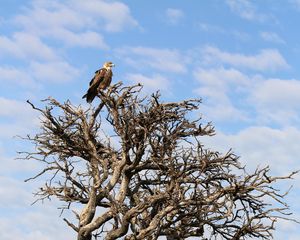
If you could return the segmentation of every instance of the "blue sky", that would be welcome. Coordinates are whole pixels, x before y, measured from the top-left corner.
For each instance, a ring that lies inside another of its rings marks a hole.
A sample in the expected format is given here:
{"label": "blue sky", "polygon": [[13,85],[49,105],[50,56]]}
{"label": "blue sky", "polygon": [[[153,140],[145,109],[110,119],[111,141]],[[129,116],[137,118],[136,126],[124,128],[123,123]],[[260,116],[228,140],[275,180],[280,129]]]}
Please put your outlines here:
{"label": "blue sky", "polygon": [[[0,239],[6,240],[17,239],[56,239],[61,240],[75,236],[59,217],[56,201],[30,206],[33,199],[32,192],[41,182],[25,184],[22,179],[33,175],[38,169],[35,163],[15,161],[16,151],[29,147],[12,136],[35,132],[39,125],[38,117],[25,102],[28,98],[38,105],[40,100],[50,96],[62,101],[69,99],[76,104],[84,104],[81,99],[95,70],[107,59],[117,64],[114,70],[114,82],[122,81],[126,84],[141,82],[145,85],[144,90],[147,94],[160,89],[165,100],[176,101],[188,98],[203,98],[201,112],[205,121],[212,121],[216,128],[217,136],[203,141],[211,148],[226,151],[231,148],[241,156],[241,161],[250,169],[269,164],[274,174],[282,175],[300,168],[299,154],[300,140],[300,70],[299,66],[300,46],[300,34],[298,27],[300,20],[300,0],[261,1],[237,0],[181,1],[177,0],[153,1],[140,0],[136,1],[68,0],[61,1],[55,0],[2,0],[0,10],[0,158],[2,165],[0,169]],[[299,226],[288,222],[279,222],[273,239],[299,240]],[[300,210],[298,202],[300,191],[300,176],[282,186],[285,190],[293,183],[292,192],[287,199],[296,217],[300,221]]]}

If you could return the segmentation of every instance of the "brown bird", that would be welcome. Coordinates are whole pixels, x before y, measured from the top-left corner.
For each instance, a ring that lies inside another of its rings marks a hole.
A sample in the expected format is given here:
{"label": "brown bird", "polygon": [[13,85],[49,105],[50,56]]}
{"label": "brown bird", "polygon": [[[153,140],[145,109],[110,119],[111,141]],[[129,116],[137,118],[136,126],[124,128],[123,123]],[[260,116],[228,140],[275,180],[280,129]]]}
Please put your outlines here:
{"label": "brown bird", "polygon": [[89,88],[87,92],[82,98],[86,98],[87,103],[91,103],[97,95],[98,94],[100,90],[104,90],[105,89],[110,85],[112,78],[113,73],[111,68],[115,66],[112,62],[105,62],[102,68],[98,70],[95,72],[95,76],[92,79],[89,84]]}

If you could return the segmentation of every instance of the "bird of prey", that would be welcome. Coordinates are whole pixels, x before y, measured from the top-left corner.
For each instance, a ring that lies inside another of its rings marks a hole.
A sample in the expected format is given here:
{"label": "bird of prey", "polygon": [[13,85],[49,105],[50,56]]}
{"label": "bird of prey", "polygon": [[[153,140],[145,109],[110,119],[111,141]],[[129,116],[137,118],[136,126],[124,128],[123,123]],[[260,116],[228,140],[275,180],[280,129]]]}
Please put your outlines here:
{"label": "bird of prey", "polygon": [[86,98],[87,103],[91,103],[97,95],[98,94],[100,90],[104,90],[105,89],[110,85],[112,78],[113,73],[111,68],[115,66],[112,62],[105,62],[102,68],[98,70],[95,72],[95,76],[92,79],[89,84],[89,88],[87,92],[82,98]]}

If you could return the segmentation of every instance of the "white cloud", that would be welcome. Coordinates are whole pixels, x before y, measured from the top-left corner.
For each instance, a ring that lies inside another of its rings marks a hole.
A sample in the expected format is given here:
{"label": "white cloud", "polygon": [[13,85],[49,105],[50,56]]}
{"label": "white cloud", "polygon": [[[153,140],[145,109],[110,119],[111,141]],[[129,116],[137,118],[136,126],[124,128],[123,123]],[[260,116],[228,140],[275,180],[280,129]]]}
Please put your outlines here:
{"label": "white cloud", "polygon": [[99,49],[105,49],[105,50],[109,48],[104,39],[102,35],[96,32],[92,31],[87,31],[76,33],[63,28],[58,28],[56,29],[52,29],[48,34],[47,32],[47,36],[51,38],[51,37],[55,36],[55,38],[60,40],[66,44],[66,45],[71,47],[75,46],[84,47],[89,47]]}
{"label": "white cloud", "polygon": [[0,36],[0,52],[8,54],[14,57],[28,60],[28,59],[51,60],[55,60],[59,59],[58,55],[56,54],[54,50],[42,42],[39,37],[36,36],[29,33],[23,32],[17,32],[13,34],[12,39],[5,36]]}
{"label": "white cloud", "polygon": [[275,129],[263,126],[255,126],[246,128],[235,134],[226,134],[218,131],[215,137],[204,139],[204,144],[206,144],[213,149],[217,149],[223,152],[227,151],[232,147],[234,152],[241,156],[241,160],[247,167],[247,169],[255,169],[258,165],[263,166],[269,165],[277,174],[285,174],[300,168],[300,163],[298,157],[300,137],[300,132],[298,128],[288,127],[281,129]]}
{"label": "white cloud", "polygon": [[241,18],[252,21],[258,21],[263,22],[270,18],[270,17],[265,14],[259,13],[257,11],[254,5],[253,6],[253,2],[246,0],[226,0],[227,5],[230,7],[231,11],[232,11],[241,17]]}
{"label": "white cloud", "polygon": [[[37,203],[35,205],[31,205],[35,199],[32,193],[36,191],[44,182],[40,179],[26,183],[23,180],[36,174],[41,166],[38,162],[30,161],[13,160],[12,158],[4,158],[1,151],[0,159],[1,163],[0,178],[0,196],[0,210],[1,214],[0,219],[0,239],[10,240],[17,239],[31,240],[38,239],[57,239],[61,240],[66,239],[74,239],[75,235],[75,232],[67,226],[60,216],[59,218],[60,210],[56,208],[60,205],[57,200],[52,199],[51,203],[45,200],[45,204]],[[26,119],[24,112],[18,113],[20,118]],[[6,113],[5,115],[15,115],[16,110],[12,110],[10,113]],[[8,141],[5,145],[7,149],[12,143]],[[1,105],[8,102],[1,99]],[[23,149],[18,149],[19,151],[24,149],[24,141],[21,146]],[[21,108],[18,103],[12,103],[19,106],[13,108]],[[10,107],[13,107],[10,102]]]}
{"label": "white cloud", "polygon": [[226,0],[227,5],[229,6],[231,10],[239,15],[243,18],[247,19],[252,20],[255,16],[256,15],[254,6],[247,0]]}
{"label": "white cloud", "polygon": [[11,139],[13,136],[25,134],[29,133],[33,128],[38,126],[37,112],[33,111],[29,105],[24,101],[19,101],[2,97],[0,97],[0,136],[2,138],[7,138]]}
{"label": "white cloud", "polygon": [[3,117],[11,117],[20,115],[20,113],[24,111],[26,105],[28,105],[24,102],[18,101],[13,99],[9,99],[1,97],[0,98],[0,107],[1,105],[0,112],[0,116]]}
{"label": "white cloud", "polygon": [[269,79],[262,82],[255,87],[250,95],[250,99],[252,103],[256,106],[258,113],[258,118],[263,122],[273,122],[278,123],[282,125],[288,125],[294,123],[299,123],[300,119],[300,107],[298,103],[300,102],[300,81],[296,80]]}
{"label": "white cloud", "polygon": [[272,79],[268,79],[261,75],[248,75],[234,68],[221,66],[226,64],[237,67],[248,68],[255,70],[273,70],[289,66],[277,50],[262,50],[258,55],[247,55],[225,52],[213,47],[207,47],[203,49],[204,55],[204,61],[201,66],[195,69],[193,75],[200,85],[193,91],[204,98],[204,105],[203,109],[204,115],[216,122],[220,122],[230,120],[238,120],[244,123],[269,124],[277,124],[277,126],[294,126],[300,122],[300,108],[298,102],[300,102],[300,81],[296,80]]}
{"label": "white cloud", "polygon": [[51,82],[66,82],[70,81],[79,75],[79,70],[68,63],[63,61],[59,61],[55,62],[46,62],[48,63],[33,62],[30,64],[30,68],[32,72],[32,74],[38,81]]}
{"label": "white cloud", "polygon": [[24,70],[20,69],[10,66],[0,66],[0,73],[1,79],[0,77],[0,82],[2,86],[13,86],[14,88],[17,86],[28,87],[32,88],[36,88],[37,87],[34,80],[33,79],[30,75],[29,73]]}
{"label": "white cloud", "polygon": [[[127,5],[121,2],[116,1],[112,2],[108,2],[101,0],[93,0],[85,1],[71,0],[68,6],[70,7],[74,6],[74,8],[79,12],[83,12],[86,16],[90,16],[94,17],[94,20],[101,19],[104,21],[104,28],[105,30],[114,32],[118,31],[122,31],[123,29],[131,26],[136,27],[138,26],[138,22],[131,16],[130,10]],[[103,23],[98,21],[97,27],[101,27]]]}
{"label": "white cloud", "polygon": [[245,32],[236,30],[234,30],[228,33],[231,34],[236,38],[239,40],[243,41],[247,41],[251,40],[251,35]]}
{"label": "white cloud", "polygon": [[226,69],[223,67],[219,67],[221,68],[211,68],[209,69],[199,68],[194,71],[194,75],[197,80],[201,83],[207,85],[209,85],[215,88],[222,89],[227,89],[229,86],[229,84],[233,84],[236,86],[247,85],[249,78],[238,70],[232,68]]}
{"label": "white cloud", "polygon": [[221,34],[228,35],[228,36],[237,38],[238,40],[247,41],[252,38],[250,36],[248,33],[236,30],[223,28],[219,26],[206,23],[202,22],[199,22],[195,24],[200,30],[208,33]]}
{"label": "white cloud", "polygon": [[243,121],[247,121],[247,116],[245,112],[234,105],[230,98],[224,92],[220,91],[215,91],[212,89],[205,87],[199,88],[194,91],[203,99],[203,104],[201,108],[201,113],[203,114],[205,121],[212,121],[215,123],[219,123],[230,122],[230,123]]}
{"label": "white cloud", "polygon": [[[11,181],[19,181],[18,179],[23,177],[24,175],[24,179],[30,176],[32,176],[36,173],[41,170],[41,167],[37,162],[18,159],[15,159],[21,156],[16,153],[12,154],[15,155],[10,157],[9,156],[11,149],[8,149],[7,144],[5,149],[1,149],[1,145],[0,148],[0,152],[1,154],[0,159],[2,166],[0,170],[0,175],[4,178],[11,178],[10,182]],[[14,153],[17,149],[17,151],[22,151],[22,150],[34,148],[34,146],[27,147],[28,142],[19,138],[14,138]],[[26,198],[28,202],[32,202],[32,197],[31,199]],[[26,191],[31,197],[31,192]],[[24,184],[23,180],[22,180],[21,184]],[[20,194],[21,195],[23,194],[23,190]],[[10,185],[15,186],[14,184],[10,184]],[[8,196],[6,197],[10,197],[12,196]],[[25,197],[23,198],[25,201]],[[15,177],[18,176],[18,178]],[[12,189],[14,189],[13,186]]]}
{"label": "white cloud", "polygon": [[300,10],[300,0],[290,0],[289,2],[299,10]]}
{"label": "white cloud", "polygon": [[[212,47],[206,47],[204,50],[204,61],[200,66],[193,71],[193,75],[199,84],[194,91],[198,95],[203,98],[203,113],[209,119],[218,123],[226,121],[238,121],[243,124],[275,124],[282,127],[287,126],[295,126],[300,123],[300,108],[298,102],[300,102],[300,81],[296,80],[290,80],[266,78],[262,75],[254,74],[246,74],[241,70],[229,66],[239,67],[242,69],[276,69],[276,63],[279,70],[279,63],[281,58],[281,68],[287,64],[277,51],[263,51],[256,55],[247,55],[228,53]],[[272,53],[276,53],[273,57],[269,57]]]}
{"label": "white cloud", "polygon": [[[68,0],[63,3],[56,1],[34,1],[30,9],[29,8],[22,14],[15,17],[14,22],[23,27],[25,31],[30,32],[39,36],[46,36],[52,38],[58,39],[66,43],[71,45],[99,47],[104,49],[108,46],[104,41],[102,36],[99,32],[103,31],[116,32],[124,30],[125,28],[138,26],[137,21],[132,17],[128,6],[120,2],[108,2],[100,0],[90,0],[86,1]],[[95,44],[95,39],[99,43]],[[88,42],[85,41],[92,41],[92,44]]]}
{"label": "white cloud", "polygon": [[[297,230],[299,229],[299,223],[296,223],[291,221],[283,220],[279,220],[277,225],[276,230],[274,233],[274,239],[281,239],[294,240],[298,240],[299,238],[299,234],[297,234]],[[296,192],[294,187],[293,187],[290,193],[287,197],[289,203],[291,202],[290,206],[298,206],[298,195],[299,197],[297,190]],[[299,221],[300,217],[299,213],[295,211],[294,212],[292,208],[293,215],[291,217]]]}
{"label": "white cloud", "polygon": [[[28,98],[37,97],[36,93],[34,94],[30,93],[32,90],[37,91],[43,89],[43,85],[50,83],[62,83],[71,81],[75,79],[79,76],[81,69],[78,69],[67,62],[62,60],[55,61],[28,61],[28,66],[21,67],[5,66],[0,66],[0,76],[1,74],[0,82],[5,90],[9,92],[13,92],[15,97],[20,95],[24,97],[25,95]],[[29,92],[24,91],[26,88]]]}
{"label": "white cloud", "polygon": [[258,54],[254,55],[246,55],[238,53],[234,53],[226,52],[214,47],[208,46],[203,49],[204,58],[204,62],[207,64],[219,63],[223,63],[238,67],[260,71],[269,71],[267,70],[275,71],[281,69],[285,69],[289,67],[288,63],[286,61],[279,51],[275,49],[265,49],[261,50]]}
{"label": "white cloud", "polygon": [[298,103],[300,102],[300,80],[269,79],[259,75],[247,75],[233,68],[215,67],[217,68],[205,68],[201,67],[194,70],[193,74],[199,85],[194,92],[204,99],[204,104],[203,111],[206,116],[216,122],[222,122],[226,120],[238,120],[245,123],[268,124],[275,124],[279,126],[297,126],[300,122],[300,107]]}
{"label": "white cloud", "polygon": [[115,50],[116,55],[129,64],[134,67],[141,69],[146,66],[147,68],[150,67],[154,68],[154,69],[166,72],[183,73],[187,72],[186,65],[188,59],[184,56],[177,50],[173,49],[161,49],[145,47],[139,47],[128,47],[120,48]]}
{"label": "white cloud", "polygon": [[[2,120],[0,123],[0,139],[3,140],[3,139],[7,140],[12,141],[15,136],[24,136],[33,130],[34,127],[37,127],[37,124],[30,124],[29,120],[34,122],[38,120],[36,119],[25,118],[23,122],[19,119],[15,120],[17,119],[9,120],[12,122],[8,123],[2,123]],[[18,112],[19,116],[17,117],[21,118],[23,112],[19,113]]]}
{"label": "white cloud", "polygon": [[68,7],[68,5],[57,1],[51,1],[35,0],[30,3],[29,7],[24,9],[22,14],[16,15],[14,19],[14,22],[19,25],[24,27],[28,32],[32,32],[37,33],[41,31],[46,31],[50,28],[55,28],[64,27],[76,29],[81,28],[86,24],[85,19],[80,19],[78,13],[73,10],[73,7]]}
{"label": "white cloud", "polygon": [[[58,201],[54,199],[50,202],[46,200],[45,204],[37,203],[35,205],[31,205],[35,199],[32,193],[36,191],[44,182],[40,179],[26,183],[23,180],[36,174],[41,166],[38,162],[30,161],[13,160],[12,158],[3,158],[3,154],[1,154],[0,159],[1,163],[0,178],[1,185],[0,186],[0,210],[1,214],[0,219],[0,239],[10,240],[17,239],[31,240],[44,239],[57,239],[62,240],[67,238],[70,239],[74,239],[75,233],[72,229],[67,226],[63,220],[59,217],[60,211],[57,207],[62,205]],[[14,116],[16,110],[13,110],[5,115]],[[18,113],[20,118],[26,121],[23,110],[22,114]],[[24,150],[24,141],[21,147],[22,147],[19,151]],[[9,142],[5,146],[7,149],[11,143]],[[1,104],[6,103],[5,101],[1,100]],[[18,103],[13,104],[18,105]],[[16,107],[20,108],[21,106]]]}
{"label": "white cloud", "polygon": [[184,16],[184,14],[182,10],[173,8],[168,8],[165,13],[168,21],[169,22],[172,24],[177,24]]}
{"label": "white cloud", "polygon": [[229,94],[243,92],[248,87],[250,80],[247,76],[235,69],[227,69],[223,68],[215,68],[207,69],[199,68],[194,71],[194,76],[199,83],[199,87],[195,91],[197,94],[204,98],[204,105],[203,110],[204,114],[214,121],[237,120],[246,119],[245,113],[237,108],[234,103],[235,102],[230,99]]}
{"label": "white cloud", "polygon": [[[25,183],[19,180],[13,179],[9,177],[0,176],[1,185],[0,186],[0,194],[2,197],[0,198],[0,202],[1,206],[5,206],[8,202],[10,205],[10,207],[14,207],[15,208],[20,206],[19,200],[22,199],[23,203],[30,203],[30,202],[32,198],[31,194],[25,187]],[[18,189],[17,193],[16,194],[16,189]],[[5,169],[8,170],[10,169]]]}
{"label": "white cloud", "polygon": [[[205,147],[225,153],[230,149],[239,156],[242,164],[246,166],[246,172],[251,173],[255,170],[257,166],[261,167],[270,166],[272,176],[282,176],[287,175],[296,170],[300,170],[299,154],[300,130],[293,127],[288,127],[277,129],[265,126],[252,126],[235,133],[230,134],[218,131],[216,135],[212,137],[202,139],[202,143]],[[296,199],[299,194],[300,182],[298,173],[294,180],[284,181],[280,182],[280,186],[275,186],[278,190],[278,188],[282,190],[282,192],[288,190],[290,185],[294,185],[294,187],[287,197],[288,203],[295,207],[297,203]],[[287,233],[287,229],[293,232],[299,228],[294,224],[289,224],[287,225],[280,221],[277,225],[276,238],[274,239],[282,239],[281,234]],[[292,217],[299,219],[297,215]],[[297,212],[295,209],[291,211]],[[284,228],[284,233],[282,228]]]}
{"label": "white cloud", "polygon": [[253,98],[255,99],[262,104],[272,104],[277,106],[275,107],[287,107],[287,105],[290,105],[291,107],[295,107],[299,106],[300,97],[299,92],[300,94],[300,81],[296,80],[268,79],[270,80],[265,81],[257,87],[253,93]]}
{"label": "white cloud", "polygon": [[[14,197],[19,203],[19,209],[15,210],[11,209],[11,213],[7,217],[2,211],[2,215],[0,218],[0,235],[1,239],[10,240],[18,239],[29,240],[37,240],[41,239],[46,240],[51,240],[55,239],[59,240],[68,239],[75,239],[75,232],[64,223],[62,219],[58,217],[59,214],[57,209],[48,207],[44,205],[39,207],[33,206],[26,202],[22,201],[22,197],[17,195]],[[17,193],[23,189],[19,187],[12,189]],[[7,206],[7,202],[5,202],[3,206]],[[57,214],[54,212],[57,211]]]}
{"label": "white cloud", "polygon": [[218,33],[222,33],[222,34],[226,32],[224,29],[218,26],[202,22],[198,22],[200,23],[197,23],[197,27],[201,30],[207,32]]}
{"label": "white cloud", "polygon": [[48,44],[50,39],[58,40],[68,46],[72,47],[76,46],[85,47],[89,47],[106,50],[108,47],[101,32],[105,31],[114,32],[118,32],[130,27],[138,27],[137,21],[132,17],[128,6],[120,2],[108,2],[100,0],[90,0],[86,1],[68,0],[63,2],[55,1],[34,0],[31,4],[29,8],[24,8],[23,13],[14,17],[13,22],[22,28],[22,32],[14,32],[12,39],[5,36],[0,36],[0,50],[16,57],[25,59],[34,57],[41,59],[53,60],[58,58],[52,49],[44,41],[46,38]]}
{"label": "white cloud", "polygon": [[284,44],[285,42],[277,33],[271,32],[261,32],[260,35],[262,39],[266,41],[275,43]]}
{"label": "white cloud", "polygon": [[126,79],[131,82],[135,84],[141,83],[144,87],[144,90],[149,93],[152,93],[158,91],[156,90],[163,91],[170,91],[170,87],[171,87],[170,81],[166,78],[158,74],[154,74],[150,77],[145,76],[141,74],[135,74],[131,73],[133,74],[127,74]]}

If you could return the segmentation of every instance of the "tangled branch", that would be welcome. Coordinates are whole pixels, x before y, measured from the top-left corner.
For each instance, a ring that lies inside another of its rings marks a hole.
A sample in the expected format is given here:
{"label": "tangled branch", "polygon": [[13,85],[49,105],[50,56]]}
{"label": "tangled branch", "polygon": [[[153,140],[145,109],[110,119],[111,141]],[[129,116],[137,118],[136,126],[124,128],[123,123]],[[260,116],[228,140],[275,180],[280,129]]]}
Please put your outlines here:
{"label": "tangled branch", "polygon": [[[257,169],[253,174],[247,174],[240,164],[237,156],[230,151],[224,154],[204,148],[201,142],[201,136],[214,136],[214,130],[211,124],[202,125],[201,119],[190,120],[188,114],[198,109],[201,100],[195,99],[171,103],[161,102],[159,92],[145,99],[139,99],[140,85],[125,87],[119,83],[108,88],[107,92],[101,92],[98,97],[102,100],[98,106],[85,109],[80,106],[74,106],[70,102],[60,103],[52,97],[44,100],[46,107],[42,109],[29,102],[30,106],[41,113],[41,126],[40,133],[25,138],[35,145],[36,152],[22,152],[24,159],[36,160],[43,163],[44,168],[34,176],[25,181],[32,180],[46,175],[48,179],[36,194],[38,201],[53,197],[69,204],[68,208],[72,208],[72,203],[80,203],[84,207],[80,213],[74,212],[79,222],[73,223],[64,218],[68,226],[77,232],[78,240],[90,240],[93,234],[100,239],[112,240],[122,237],[128,240],[156,239],[160,236],[165,236],[169,239],[184,239],[195,235],[201,239],[244,239],[252,237],[266,239],[271,239],[275,223],[278,218],[289,219],[288,207],[284,200],[285,195],[272,186],[277,180],[290,179],[297,173],[282,177],[272,177],[268,167]],[[104,136],[101,130],[104,124],[111,126],[110,137]]]}

